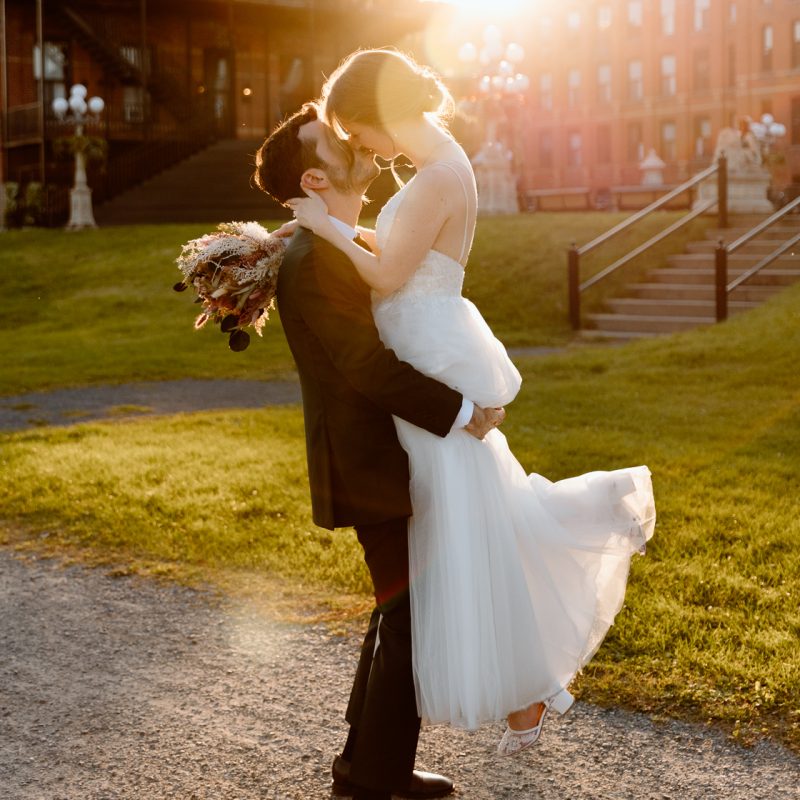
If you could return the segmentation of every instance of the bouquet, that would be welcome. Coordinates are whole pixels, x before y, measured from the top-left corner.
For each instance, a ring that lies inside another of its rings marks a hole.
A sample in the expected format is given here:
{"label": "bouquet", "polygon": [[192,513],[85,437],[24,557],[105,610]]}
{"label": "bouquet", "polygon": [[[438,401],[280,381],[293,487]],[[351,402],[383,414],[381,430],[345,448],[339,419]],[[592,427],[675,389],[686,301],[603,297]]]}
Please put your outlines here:
{"label": "bouquet", "polygon": [[197,294],[196,303],[202,303],[202,309],[195,321],[194,329],[200,329],[209,321],[219,324],[222,332],[229,335],[229,347],[235,351],[243,351],[250,344],[250,336],[244,329],[252,325],[259,337],[270,311],[274,308],[278,272],[284,253],[287,240],[272,234],[256,222],[230,222],[219,224],[217,230],[184,244],[176,263],[185,277],[173,286],[174,291],[181,292],[192,286]]}

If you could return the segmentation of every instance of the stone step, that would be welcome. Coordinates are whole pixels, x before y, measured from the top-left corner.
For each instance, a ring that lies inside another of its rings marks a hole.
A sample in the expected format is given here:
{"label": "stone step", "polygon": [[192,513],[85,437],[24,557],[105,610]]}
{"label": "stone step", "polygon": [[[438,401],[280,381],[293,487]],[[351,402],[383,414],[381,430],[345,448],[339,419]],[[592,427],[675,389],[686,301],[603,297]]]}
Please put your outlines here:
{"label": "stone step", "polygon": [[[713,300],[715,296],[715,290],[714,285],[696,284],[663,283],[631,283],[626,287],[631,296],[638,298],[664,300]],[[762,302],[780,291],[781,287],[774,285],[753,285],[748,282],[737,288],[730,294],[731,299],[756,302]]]}
{"label": "stone step", "polygon": [[[736,254],[748,254],[767,255],[773,252],[781,246],[786,241],[783,239],[755,239],[744,245],[736,251]],[[686,248],[686,253],[696,253],[713,254],[718,246],[717,241],[712,240],[688,242]],[[800,252],[800,245],[797,251]]]}
{"label": "stone step", "polygon": [[[683,284],[701,284],[714,285],[714,268],[677,267],[652,269],[648,274],[648,281],[653,282]],[[800,279],[800,269],[779,269],[768,267],[762,270],[750,280],[749,285],[773,285],[788,286]],[[741,268],[728,270],[729,280],[741,275],[745,270]]]}
{"label": "stone step", "polygon": [[[758,238],[764,237],[782,239],[788,238],[800,231],[800,217],[797,220],[785,218],[771,226],[761,233]],[[735,240],[749,232],[752,228],[737,228],[732,227],[724,229],[714,228],[705,229],[705,238],[715,241],[721,239],[728,243]]]}
{"label": "stone step", "polygon": [[689,330],[701,326],[714,324],[716,320],[714,315],[652,315],[632,314],[592,313],[586,315],[587,321],[592,328],[598,330],[631,333],[631,332],[656,334]]}
{"label": "stone step", "polygon": [[622,342],[631,341],[641,339],[649,339],[658,337],[660,334],[656,332],[640,331],[627,331],[605,330],[594,328],[582,328],[579,332],[580,337],[589,340],[606,340]]}
{"label": "stone step", "polygon": [[[615,298],[606,301],[606,305],[611,312],[618,314],[665,317],[670,316],[695,317],[714,316],[716,312],[715,300],[695,299],[679,299]],[[758,302],[730,299],[728,303],[728,309],[731,314],[755,308],[760,305]]]}
{"label": "stone step", "polygon": [[253,170],[254,154],[261,142],[235,139],[217,142],[95,209],[95,215],[99,225],[156,223],[163,222],[217,222],[235,220],[263,220],[271,218],[287,218],[286,211],[250,183]]}
{"label": "stone step", "polygon": [[[714,253],[683,253],[668,256],[666,260],[671,267],[690,268],[694,267],[705,268],[714,264]],[[756,265],[762,260],[763,256],[758,254],[737,252],[728,256],[728,270],[732,273],[736,269],[746,269]],[[784,254],[772,262],[771,267],[800,268],[800,252],[793,255]]]}

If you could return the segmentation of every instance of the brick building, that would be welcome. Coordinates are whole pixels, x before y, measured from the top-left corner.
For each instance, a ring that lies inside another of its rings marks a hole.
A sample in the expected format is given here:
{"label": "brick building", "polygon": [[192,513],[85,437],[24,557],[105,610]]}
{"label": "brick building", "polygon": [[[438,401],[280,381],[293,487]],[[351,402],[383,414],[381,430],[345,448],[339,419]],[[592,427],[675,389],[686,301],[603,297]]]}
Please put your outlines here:
{"label": "brick building", "polygon": [[71,162],[54,158],[53,141],[67,132],[50,109],[53,98],[66,96],[72,83],[84,83],[91,95],[101,95],[107,104],[100,121],[90,132],[103,137],[110,143],[106,169],[93,167],[89,177],[96,200],[102,200],[218,139],[261,140],[282,117],[319,92],[322,73],[331,71],[345,54],[355,48],[397,41],[424,23],[424,6],[387,0],[95,0],[0,0],[0,182],[71,184]]}
{"label": "brick building", "polygon": [[506,132],[513,144],[521,189],[585,188],[595,197],[614,187],[640,183],[639,161],[652,147],[666,163],[664,182],[677,183],[709,164],[718,132],[744,115],[757,118],[767,111],[788,128],[777,149],[786,162],[774,168],[776,186],[786,185],[800,174],[800,0],[539,0],[521,3],[513,15],[501,21],[498,9],[466,24],[457,10],[443,16],[437,3],[381,0],[0,0],[0,181],[41,181],[66,187],[71,183],[71,163],[54,158],[53,141],[65,132],[49,109],[53,98],[64,95],[72,83],[81,82],[107,102],[97,133],[109,141],[107,168],[89,174],[98,202],[220,138],[258,140],[284,115],[318,92],[322,78],[353,48],[399,42],[444,73],[458,96],[469,92],[470,81],[459,75],[456,55],[461,37],[473,36],[489,16],[526,49],[523,68],[531,83],[523,102],[511,106]]}
{"label": "brick building", "polygon": [[589,187],[595,193],[614,186],[638,184],[642,176],[637,163],[652,147],[666,163],[665,183],[679,183],[710,163],[719,130],[745,116],[757,119],[768,112],[787,127],[787,134],[774,148],[786,161],[774,168],[775,183],[780,186],[800,176],[800,0],[541,0],[525,26],[525,46],[534,56],[527,65],[531,86],[524,118],[521,166],[527,188]]}

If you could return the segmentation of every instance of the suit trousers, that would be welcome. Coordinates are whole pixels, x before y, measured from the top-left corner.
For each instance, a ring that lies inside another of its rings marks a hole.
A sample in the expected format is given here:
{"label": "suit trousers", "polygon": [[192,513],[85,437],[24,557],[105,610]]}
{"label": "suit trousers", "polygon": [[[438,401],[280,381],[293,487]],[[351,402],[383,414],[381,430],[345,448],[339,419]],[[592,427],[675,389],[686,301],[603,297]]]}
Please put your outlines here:
{"label": "suit trousers", "polygon": [[413,770],[420,727],[413,676],[408,561],[408,519],[404,518],[372,525],[355,526],[372,579],[377,603],[363,645],[346,715],[351,727],[350,739],[353,744],[351,757],[350,778],[353,783],[371,790],[386,791],[407,786]]}

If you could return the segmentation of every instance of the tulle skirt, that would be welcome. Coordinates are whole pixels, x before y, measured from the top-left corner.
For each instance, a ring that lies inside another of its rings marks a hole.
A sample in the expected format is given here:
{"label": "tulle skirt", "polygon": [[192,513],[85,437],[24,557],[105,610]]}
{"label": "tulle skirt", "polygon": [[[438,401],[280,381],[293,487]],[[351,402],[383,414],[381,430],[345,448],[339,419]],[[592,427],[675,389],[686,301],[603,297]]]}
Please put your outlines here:
{"label": "tulle skirt", "polygon": [[[539,475],[527,475],[497,429],[480,442],[462,430],[440,438],[399,419],[395,419],[400,441],[410,456],[413,515],[409,525],[413,659],[419,713],[427,723],[445,723],[472,728],[544,699],[564,688],[598,648],[623,603],[631,556],[653,535],[655,511],[649,470],[644,466],[587,474],[554,483]],[[384,342],[421,371],[455,388],[483,407],[509,404],[521,386],[519,374],[473,304],[461,297],[410,298],[375,308],[375,319]]]}

